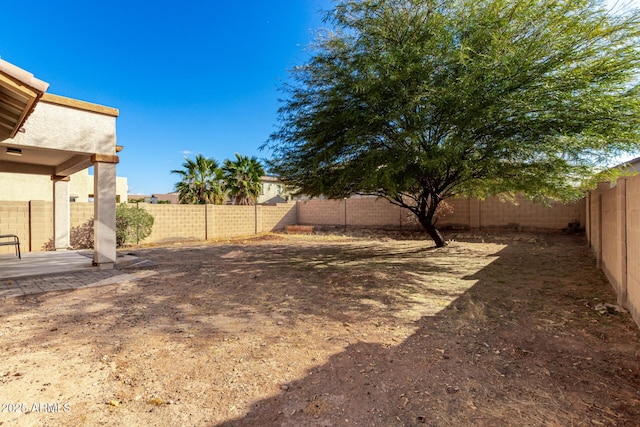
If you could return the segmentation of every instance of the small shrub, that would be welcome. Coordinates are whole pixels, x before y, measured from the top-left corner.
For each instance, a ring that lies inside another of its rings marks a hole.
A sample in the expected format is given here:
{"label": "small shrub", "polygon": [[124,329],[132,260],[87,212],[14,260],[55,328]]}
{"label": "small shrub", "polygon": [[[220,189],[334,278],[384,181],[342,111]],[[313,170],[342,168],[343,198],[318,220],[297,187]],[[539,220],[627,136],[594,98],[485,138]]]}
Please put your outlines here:
{"label": "small shrub", "polygon": [[145,210],[135,206],[122,203],[117,206],[116,211],[116,242],[119,247],[128,242],[135,242],[136,244],[151,234],[154,219],[152,215]]}
{"label": "small shrub", "polygon": [[[69,240],[70,248],[74,250],[85,249],[93,249],[94,245],[94,220],[91,218],[83,224],[70,229],[70,238]],[[45,251],[55,251],[54,239],[51,239],[42,246]]]}

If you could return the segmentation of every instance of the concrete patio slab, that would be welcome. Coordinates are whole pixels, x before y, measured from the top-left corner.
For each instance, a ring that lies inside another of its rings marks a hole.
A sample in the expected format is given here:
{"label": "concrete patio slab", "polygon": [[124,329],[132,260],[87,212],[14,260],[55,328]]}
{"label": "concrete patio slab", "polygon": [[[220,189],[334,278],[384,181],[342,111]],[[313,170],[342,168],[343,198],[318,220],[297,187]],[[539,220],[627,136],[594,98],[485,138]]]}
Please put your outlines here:
{"label": "concrete patio slab", "polygon": [[64,291],[92,287],[116,284],[133,281],[156,274],[155,271],[135,269],[156,265],[151,262],[129,254],[118,256],[117,266],[123,269],[102,269],[92,266],[92,253],[84,251],[67,251],[63,252],[37,252],[24,254],[22,260],[14,256],[0,255],[0,300],[22,296],[54,291]]}
{"label": "concrete patio slab", "polygon": [[[45,252],[30,252],[22,254],[22,259],[10,254],[0,255],[0,280],[38,276],[43,276],[62,273],[81,272],[92,273],[100,270],[94,266],[92,261],[93,253],[88,251],[47,251]],[[116,267],[121,268],[137,268],[155,265],[151,262],[129,254],[118,254],[117,258]]]}
{"label": "concrete patio slab", "polygon": [[12,278],[35,276],[60,273],[98,270],[92,264],[91,252],[83,251],[58,251],[50,252],[30,252],[22,254],[22,260],[13,255],[0,255],[0,280]]}

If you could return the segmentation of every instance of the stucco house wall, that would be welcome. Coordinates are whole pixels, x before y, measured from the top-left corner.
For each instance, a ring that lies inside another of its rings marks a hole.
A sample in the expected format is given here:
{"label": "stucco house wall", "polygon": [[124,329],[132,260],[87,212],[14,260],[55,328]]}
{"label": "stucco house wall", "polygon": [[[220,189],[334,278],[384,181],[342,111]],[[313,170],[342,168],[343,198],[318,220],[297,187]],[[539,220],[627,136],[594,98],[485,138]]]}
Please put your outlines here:
{"label": "stucco house wall", "polygon": [[[0,200],[5,201],[27,201],[34,200],[53,201],[53,184],[49,176],[41,175],[10,173],[0,173]],[[69,189],[71,201],[78,202],[88,202],[94,191],[94,176],[88,174],[88,170],[85,169],[70,176]],[[116,198],[118,202],[127,202],[128,182],[126,177],[116,177]]]}

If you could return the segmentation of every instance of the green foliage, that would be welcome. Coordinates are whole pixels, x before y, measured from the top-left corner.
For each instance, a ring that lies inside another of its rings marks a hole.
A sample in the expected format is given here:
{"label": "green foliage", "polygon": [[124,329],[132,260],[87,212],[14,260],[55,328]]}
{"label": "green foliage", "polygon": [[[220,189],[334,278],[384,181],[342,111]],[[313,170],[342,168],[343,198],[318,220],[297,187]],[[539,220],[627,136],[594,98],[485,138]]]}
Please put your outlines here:
{"label": "green foliage", "polygon": [[254,157],[243,156],[236,153],[236,161],[225,160],[223,167],[224,184],[223,188],[227,191],[234,204],[241,205],[249,205],[254,204],[260,193],[261,187],[260,179],[265,173],[264,169],[258,160]]}
{"label": "green foliage", "polygon": [[223,204],[225,200],[225,196],[222,187],[222,171],[215,159],[207,158],[201,155],[196,155],[195,160],[185,159],[182,170],[172,170],[171,173],[180,175],[181,179],[175,186],[179,196],[179,202],[185,204]]}
{"label": "green foliage", "polygon": [[151,233],[154,222],[153,216],[145,210],[133,205],[123,203],[116,206],[116,242],[119,247],[128,242],[135,242],[136,244],[148,237]]}
{"label": "green foliage", "polygon": [[597,165],[623,152],[639,149],[640,134],[640,88],[637,77],[640,70],[640,13],[608,16],[603,2],[592,0],[559,1],[555,0],[342,0],[325,17],[335,29],[318,38],[308,62],[292,71],[294,82],[284,88],[288,96],[279,111],[280,126],[265,146],[275,152],[269,166],[284,182],[304,194],[343,197],[358,193],[378,195],[410,210],[440,247],[445,243],[435,228],[437,206],[442,200],[455,195],[481,196],[522,192],[532,198],[570,200],[582,196],[578,185],[594,173]]}

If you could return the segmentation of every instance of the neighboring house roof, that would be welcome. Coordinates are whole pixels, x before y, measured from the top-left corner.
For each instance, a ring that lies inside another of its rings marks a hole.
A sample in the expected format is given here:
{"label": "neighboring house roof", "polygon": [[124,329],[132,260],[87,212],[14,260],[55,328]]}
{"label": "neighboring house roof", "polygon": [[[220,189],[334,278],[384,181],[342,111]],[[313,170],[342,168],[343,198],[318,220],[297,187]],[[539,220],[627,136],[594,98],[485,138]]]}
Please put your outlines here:
{"label": "neighboring house roof", "polygon": [[179,197],[178,193],[174,192],[173,193],[159,194],[155,194],[151,195],[154,196],[160,201],[168,201],[172,204],[178,204],[179,202]]}
{"label": "neighboring house roof", "polygon": [[155,193],[150,195],[132,194],[128,194],[128,199],[138,200],[143,199],[147,201],[154,197],[159,201],[167,201],[173,204],[179,204],[179,198],[178,193],[174,192],[174,193],[159,194]]}
{"label": "neighboring house roof", "polygon": [[274,176],[265,175],[260,178],[260,181],[263,182],[279,183],[281,182],[279,178]]}
{"label": "neighboring house roof", "polygon": [[620,169],[625,173],[640,173],[640,157],[636,158],[620,164],[613,168]]}

